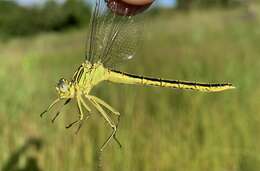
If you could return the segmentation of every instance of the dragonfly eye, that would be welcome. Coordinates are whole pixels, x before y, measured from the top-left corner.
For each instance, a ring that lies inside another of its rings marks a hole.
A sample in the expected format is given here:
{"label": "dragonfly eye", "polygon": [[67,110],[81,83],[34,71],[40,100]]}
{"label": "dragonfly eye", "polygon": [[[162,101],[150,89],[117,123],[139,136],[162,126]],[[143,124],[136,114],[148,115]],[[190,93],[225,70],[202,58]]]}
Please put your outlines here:
{"label": "dragonfly eye", "polygon": [[61,79],[60,79],[57,85],[58,89],[62,92],[64,92],[68,91],[69,85],[68,86],[68,81],[63,78]]}

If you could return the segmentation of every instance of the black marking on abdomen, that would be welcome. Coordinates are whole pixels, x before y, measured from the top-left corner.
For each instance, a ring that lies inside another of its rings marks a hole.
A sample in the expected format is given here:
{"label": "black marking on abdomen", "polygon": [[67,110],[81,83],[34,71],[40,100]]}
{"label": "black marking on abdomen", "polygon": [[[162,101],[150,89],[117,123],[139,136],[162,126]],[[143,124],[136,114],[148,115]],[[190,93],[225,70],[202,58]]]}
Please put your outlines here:
{"label": "black marking on abdomen", "polygon": [[160,78],[156,78],[150,77],[140,76],[123,72],[114,70],[110,70],[112,71],[116,73],[117,73],[133,78],[139,79],[141,80],[141,84],[143,84],[144,81],[143,80],[153,81],[154,82],[158,82],[160,87],[161,86],[162,86],[163,81],[165,83],[175,84],[179,84],[180,87],[181,83],[183,85],[193,86],[208,87],[219,87],[228,86],[232,86],[232,84],[228,83],[220,83],[222,84],[217,83],[207,84],[209,83],[204,83],[192,82],[176,80],[169,80]]}

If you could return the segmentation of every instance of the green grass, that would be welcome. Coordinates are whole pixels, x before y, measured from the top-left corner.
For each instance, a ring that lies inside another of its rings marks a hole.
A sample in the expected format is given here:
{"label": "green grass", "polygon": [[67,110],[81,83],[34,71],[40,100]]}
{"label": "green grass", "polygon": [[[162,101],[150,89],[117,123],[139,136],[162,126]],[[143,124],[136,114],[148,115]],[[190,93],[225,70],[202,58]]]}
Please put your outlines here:
{"label": "green grass", "polygon": [[[121,70],[137,74],[167,78],[208,82],[232,82],[238,88],[231,91],[210,94],[204,93],[158,88],[117,85],[105,83],[95,88],[93,93],[106,101],[121,112],[122,116],[118,133],[118,137],[123,145],[122,150],[113,142],[102,155],[100,164],[105,171],[218,171],[251,171],[260,169],[260,118],[260,83],[259,74],[260,62],[259,58],[260,50],[260,24],[258,18],[248,21],[240,18],[240,11],[194,11],[188,14],[161,15],[146,23],[143,43],[135,59],[122,66]],[[9,157],[25,143],[31,137],[42,138],[43,148],[37,152],[31,149],[24,154],[19,164],[23,165],[27,155],[36,157],[39,166],[45,171],[97,170],[98,161],[97,152],[99,148],[111,131],[108,126],[99,115],[94,115],[84,126],[78,135],[74,135],[74,129],[66,130],[65,125],[77,118],[77,111],[74,104],[69,105],[55,124],[51,124],[51,114],[42,119],[38,116],[55,97],[55,85],[60,77],[70,78],[79,65],[83,62],[85,29],[58,34],[45,34],[30,38],[18,39],[0,43],[0,88],[1,92],[0,115],[0,167],[6,163]]]}

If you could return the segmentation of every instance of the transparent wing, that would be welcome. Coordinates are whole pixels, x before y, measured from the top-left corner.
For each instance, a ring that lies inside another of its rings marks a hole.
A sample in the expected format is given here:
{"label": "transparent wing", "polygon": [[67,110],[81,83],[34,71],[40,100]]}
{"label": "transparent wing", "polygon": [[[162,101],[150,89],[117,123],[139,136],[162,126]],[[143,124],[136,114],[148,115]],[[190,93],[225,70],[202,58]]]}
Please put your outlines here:
{"label": "transparent wing", "polygon": [[100,61],[106,66],[114,66],[114,64],[121,62],[125,60],[133,58],[135,54],[136,50],[139,45],[139,41],[141,36],[141,24],[137,22],[137,17],[128,16],[124,16],[118,15],[114,13],[109,9],[107,7],[104,0],[97,0],[95,8],[93,12],[90,29],[91,31],[90,36],[88,42],[88,50],[86,54],[86,59],[92,63]]}
{"label": "transparent wing", "polygon": [[93,10],[89,28],[90,30],[87,41],[86,48],[85,59],[90,62],[92,62],[94,60],[95,56],[94,54],[96,53],[97,47],[96,48],[97,43],[96,42],[97,38],[98,24],[98,20],[100,17],[102,9],[101,9],[103,5],[102,2],[102,0],[96,0],[96,2]]}

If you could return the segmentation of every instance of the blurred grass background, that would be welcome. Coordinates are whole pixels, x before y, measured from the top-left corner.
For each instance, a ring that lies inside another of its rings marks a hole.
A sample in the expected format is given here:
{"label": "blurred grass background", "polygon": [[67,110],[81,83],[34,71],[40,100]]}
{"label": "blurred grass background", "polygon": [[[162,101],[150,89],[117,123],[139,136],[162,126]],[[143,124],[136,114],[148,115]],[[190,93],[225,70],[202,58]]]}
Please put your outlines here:
{"label": "blurred grass background", "polygon": [[[71,104],[63,111],[62,116],[52,125],[50,121],[55,111],[42,119],[38,116],[52,100],[56,98],[55,85],[60,77],[71,78],[73,73],[83,61],[86,27],[70,29],[62,32],[46,32],[32,36],[22,37],[17,36],[0,41],[0,88],[1,92],[0,115],[0,166],[3,171],[8,170],[8,162],[17,171],[29,164],[32,168],[26,170],[61,171],[82,170],[127,171],[224,171],[256,171],[260,169],[260,136],[259,132],[260,124],[260,82],[259,77],[260,31],[259,12],[260,6],[255,6],[254,16],[249,16],[243,7],[232,9],[190,10],[189,12],[166,10],[159,10],[145,22],[145,28],[142,45],[135,58],[119,68],[123,71],[159,77],[207,82],[232,82],[237,88],[236,90],[213,94],[158,88],[118,85],[104,83],[95,88],[93,93],[107,102],[120,111],[122,115],[118,133],[123,148],[119,149],[115,142],[109,145],[99,159],[97,151],[111,131],[109,127],[98,114],[85,123],[78,135],[74,135],[75,129],[66,130],[64,126],[77,118],[75,104]],[[97,165],[102,166],[98,170]]]}

